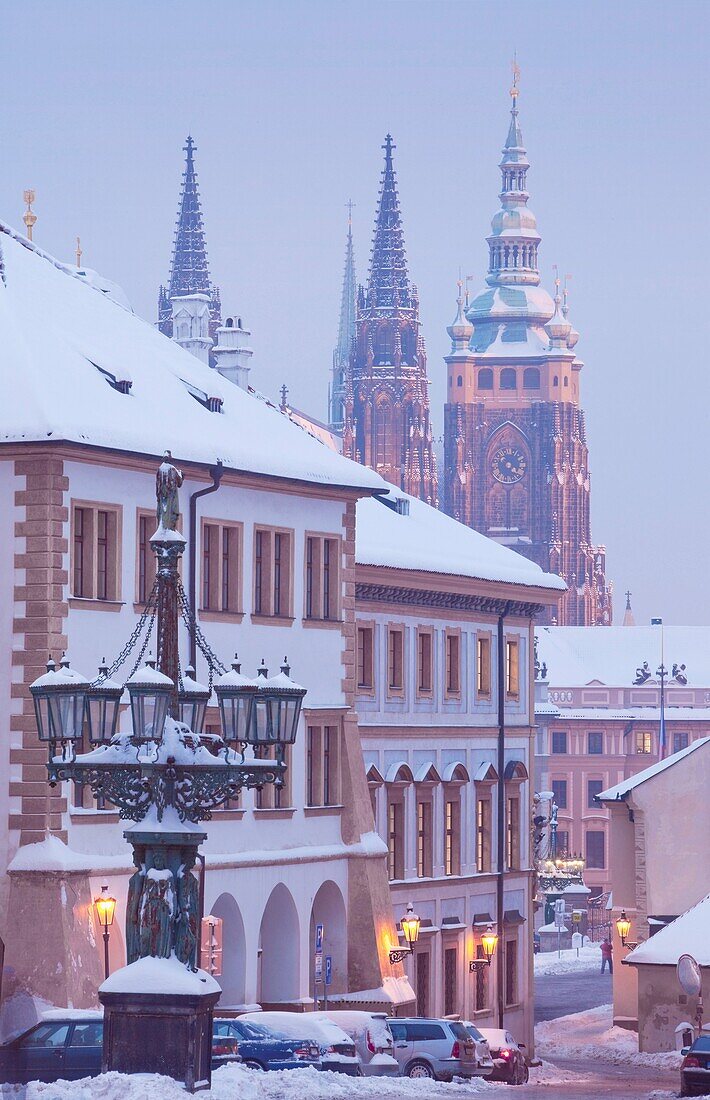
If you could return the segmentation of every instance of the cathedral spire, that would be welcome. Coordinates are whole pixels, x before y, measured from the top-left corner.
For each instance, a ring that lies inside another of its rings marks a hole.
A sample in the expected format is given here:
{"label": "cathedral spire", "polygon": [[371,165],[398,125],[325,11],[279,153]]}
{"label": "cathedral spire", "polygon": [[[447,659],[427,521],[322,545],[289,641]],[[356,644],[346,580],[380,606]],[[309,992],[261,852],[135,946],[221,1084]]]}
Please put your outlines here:
{"label": "cathedral spire", "polygon": [[502,178],[502,188],[500,194],[501,208],[492,220],[492,233],[487,239],[489,247],[489,270],[487,281],[490,285],[538,285],[540,280],[538,270],[538,247],[540,243],[535,216],[528,207],[527,172],[530,166],[524,146],[519,119],[519,67],[514,63],[514,79],[511,91],[511,114],[508,132],[499,166]]}
{"label": "cathedral spire", "polygon": [[173,306],[170,299],[195,295],[206,295],[209,299],[209,321],[210,337],[214,343],[217,328],[221,323],[221,307],[219,289],[211,283],[198,185],[194,162],[195,146],[192,137],[188,135],[184,149],[186,160],[183,174],[168,285],[160,288],[158,304],[158,325],[163,334],[173,336]]}
{"label": "cathedral spire", "polygon": [[329,402],[329,420],[331,429],[339,432],[343,430],[345,407],[345,387],[350,358],[356,331],[356,279],[352,230],[352,211],[354,204],[350,200],[347,204],[348,210],[348,224],[343,282],[342,287],[338,337],[338,341],[333,353]]}
{"label": "cathedral spire", "polygon": [[409,282],[403,233],[392,153],[395,147],[391,135],[387,134],[384,146],[385,160],[377,209],[368,283],[368,301],[380,310],[393,311],[398,307],[411,308]]}

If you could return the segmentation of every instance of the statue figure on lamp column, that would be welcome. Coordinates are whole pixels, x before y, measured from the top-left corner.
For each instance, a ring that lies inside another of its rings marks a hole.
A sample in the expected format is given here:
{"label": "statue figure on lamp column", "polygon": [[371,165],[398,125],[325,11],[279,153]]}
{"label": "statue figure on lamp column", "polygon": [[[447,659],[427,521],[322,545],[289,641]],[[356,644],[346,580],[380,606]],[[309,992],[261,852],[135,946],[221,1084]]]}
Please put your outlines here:
{"label": "statue figure on lamp column", "polygon": [[146,872],[140,908],[140,957],[170,958],[174,942],[174,924],[176,905],[173,873],[166,865],[165,854],[158,848],[153,859],[153,867]]}
{"label": "statue figure on lamp column", "polygon": [[127,963],[132,963],[141,957],[140,919],[142,895],[146,872],[142,854],[138,849],[134,849],[133,861],[137,869],[129,879],[126,915],[126,943]]}
{"label": "statue figure on lamp column", "polygon": [[186,849],[183,854],[183,861],[178,872],[177,891],[177,902],[178,908],[175,937],[175,953],[178,959],[191,969],[195,968],[199,903],[198,896],[198,883],[191,869],[194,864],[194,852],[190,849]]}
{"label": "statue figure on lamp column", "polygon": [[166,451],[164,458],[157,472],[156,479],[157,521],[159,530],[176,531],[179,514],[179,505],[178,490],[183,482],[183,474],[171,463],[172,456],[170,451]]}

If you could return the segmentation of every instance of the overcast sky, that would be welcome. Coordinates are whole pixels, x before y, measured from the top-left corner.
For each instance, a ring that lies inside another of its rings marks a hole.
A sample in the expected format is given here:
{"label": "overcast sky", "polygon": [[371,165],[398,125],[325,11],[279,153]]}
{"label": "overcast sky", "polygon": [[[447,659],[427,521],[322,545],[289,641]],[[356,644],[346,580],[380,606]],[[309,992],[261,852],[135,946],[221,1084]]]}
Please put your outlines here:
{"label": "overcast sky", "polygon": [[21,227],[23,188],[36,189],[36,242],[67,261],[73,258],[75,235],[82,235],[83,262],[122,284],[137,312],[153,320],[157,287],[167,279],[186,134],[193,134],[213,279],[221,288],[224,313],[239,312],[253,332],[253,384],[272,396],[285,381],[293,404],[325,417],[329,366],[337,327],[348,201],[352,197],[358,278],[365,280],[385,133],[392,132],[411,277],[419,286],[435,428],[441,433],[446,355],[459,265],[481,287],[487,260],[484,238],[497,205],[500,151],[508,126],[510,62],[515,49],[522,70],[519,114],[530,161],[530,204],[539,219],[542,279],[550,287],[554,262],[571,275],[571,318],[581,334],[582,390],[591,453],[593,538],[606,545],[620,623],[625,589],[630,586],[638,623],[660,614],[670,623],[710,623],[707,558],[710,551],[708,400],[710,363],[708,190],[710,168],[707,116],[709,2],[482,0],[245,2],[212,0],[5,0],[0,18],[0,219]]}

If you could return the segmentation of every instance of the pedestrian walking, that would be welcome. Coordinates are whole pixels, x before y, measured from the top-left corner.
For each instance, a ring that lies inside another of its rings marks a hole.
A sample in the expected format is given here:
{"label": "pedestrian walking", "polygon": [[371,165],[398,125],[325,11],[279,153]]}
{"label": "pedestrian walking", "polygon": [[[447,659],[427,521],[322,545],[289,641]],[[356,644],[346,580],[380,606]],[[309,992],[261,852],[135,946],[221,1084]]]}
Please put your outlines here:
{"label": "pedestrian walking", "polygon": [[607,965],[608,965],[610,975],[613,975],[613,967],[612,944],[610,938],[601,942],[601,973],[603,974]]}

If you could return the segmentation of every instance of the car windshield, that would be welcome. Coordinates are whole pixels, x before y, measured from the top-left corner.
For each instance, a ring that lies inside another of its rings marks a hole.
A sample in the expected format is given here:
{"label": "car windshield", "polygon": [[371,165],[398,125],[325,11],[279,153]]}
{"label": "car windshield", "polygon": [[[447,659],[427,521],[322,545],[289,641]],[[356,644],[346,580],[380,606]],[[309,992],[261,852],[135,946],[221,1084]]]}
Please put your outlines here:
{"label": "car windshield", "polygon": [[450,1024],[451,1030],[455,1037],[457,1039],[461,1041],[470,1041],[471,1037],[470,1031],[461,1022],[453,1021]]}
{"label": "car windshield", "polygon": [[706,1052],[710,1051],[710,1036],[701,1036],[693,1042],[691,1049],[693,1051],[699,1051]]}
{"label": "car windshield", "polygon": [[232,1026],[237,1034],[243,1038],[247,1039],[262,1040],[265,1038],[273,1038],[277,1036],[275,1032],[270,1033],[266,1028],[250,1022],[235,1021]]}
{"label": "car windshield", "polygon": [[484,1037],[478,1029],[471,1023],[466,1023],[466,1029],[473,1038],[477,1041],[485,1041]]}

